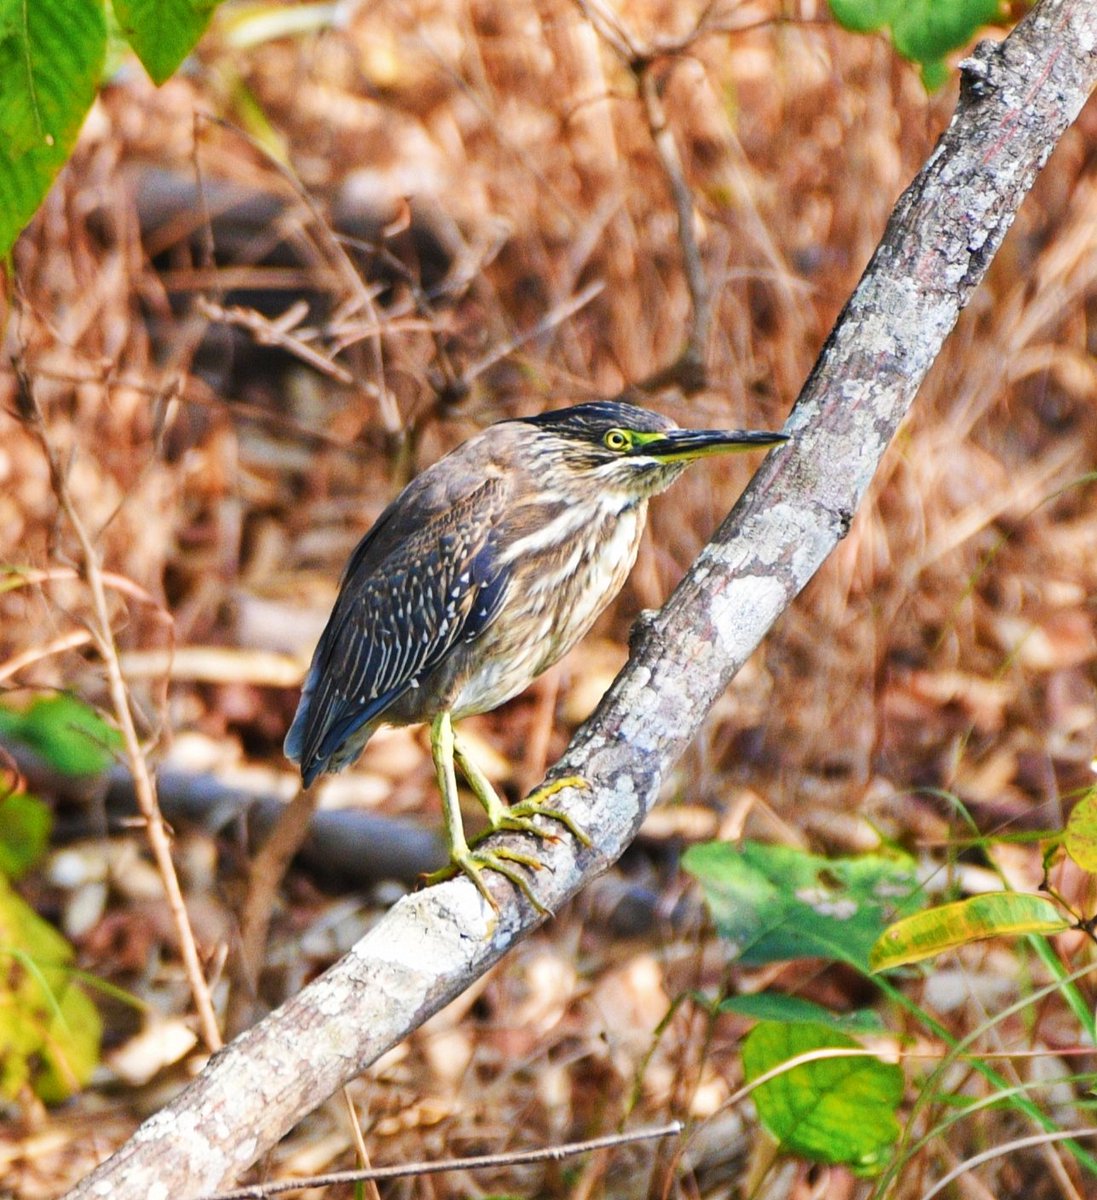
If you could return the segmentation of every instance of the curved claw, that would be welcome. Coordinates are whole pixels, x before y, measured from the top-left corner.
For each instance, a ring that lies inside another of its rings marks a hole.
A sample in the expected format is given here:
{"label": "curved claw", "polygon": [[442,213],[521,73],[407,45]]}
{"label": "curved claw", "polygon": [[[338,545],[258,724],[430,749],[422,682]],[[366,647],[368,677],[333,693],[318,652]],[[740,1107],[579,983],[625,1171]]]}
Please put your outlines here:
{"label": "curved claw", "polygon": [[[533,820],[533,816],[525,813],[515,811],[517,804],[498,819],[498,823],[484,832],[483,837],[489,836],[493,833],[501,831],[527,833],[547,841],[555,841],[559,840],[556,834]],[[555,815],[542,809],[535,810],[538,815]]]}
{"label": "curved claw", "polygon": [[551,782],[533,792],[523,800],[509,807],[497,827],[505,829],[515,829],[533,833],[540,837],[553,839],[554,835],[533,823],[532,818],[537,815],[559,821],[582,845],[589,847],[592,843],[589,836],[567,812],[544,804],[543,800],[566,788],[589,789],[591,785],[581,776],[569,776]]}
{"label": "curved claw", "polygon": [[454,851],[450,864],[426,876],[424,881],[429,885],[451,877],[459,871],[469,877],[485,899],[495,911],[499,912],[499,905],[487,886],[483,876],[484,870],[494,870],[522,892],[537,911],[546,916],[553,916],[552,912],[538,899],[524,875],[509,863],[517,863],[531,870],[539,870],[545,865],[535,858],[506,848],[494,850],[468,851]]}

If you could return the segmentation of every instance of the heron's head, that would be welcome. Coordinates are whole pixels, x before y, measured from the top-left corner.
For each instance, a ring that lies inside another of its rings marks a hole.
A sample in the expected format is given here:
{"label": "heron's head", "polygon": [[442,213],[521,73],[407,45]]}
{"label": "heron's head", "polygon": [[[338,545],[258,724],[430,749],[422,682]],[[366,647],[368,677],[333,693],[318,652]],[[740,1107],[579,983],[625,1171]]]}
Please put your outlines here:
{"label": "heron's head", "polygon": [[764,431],[682,429],[665,416],[620,401],[599,401],[544,413],[521,421],[538,432],[529,447],[539,469],[561,480],[624,493],[640,499],[662,491],[674,481],[689,463],[706,456],[767,448],[788,441],[786,434]]}

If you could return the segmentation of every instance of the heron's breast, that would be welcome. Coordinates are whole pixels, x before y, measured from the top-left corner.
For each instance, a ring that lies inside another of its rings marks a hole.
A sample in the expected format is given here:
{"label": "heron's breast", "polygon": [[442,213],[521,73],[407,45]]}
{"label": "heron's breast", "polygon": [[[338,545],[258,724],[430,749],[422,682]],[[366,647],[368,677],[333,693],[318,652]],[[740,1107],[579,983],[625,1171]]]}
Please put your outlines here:
{"label": "heron's breast", "polygon": [[516,565],[505,605],[493,625],[468,648],[467,674],[452,707],[455,716],[487,711],[524,690],[541,673],[556,662],[580,640],[623,585],[635,561],[646,515],[646,504],[640,502],[621,511],[602,514],[555,546],[546,540]]}

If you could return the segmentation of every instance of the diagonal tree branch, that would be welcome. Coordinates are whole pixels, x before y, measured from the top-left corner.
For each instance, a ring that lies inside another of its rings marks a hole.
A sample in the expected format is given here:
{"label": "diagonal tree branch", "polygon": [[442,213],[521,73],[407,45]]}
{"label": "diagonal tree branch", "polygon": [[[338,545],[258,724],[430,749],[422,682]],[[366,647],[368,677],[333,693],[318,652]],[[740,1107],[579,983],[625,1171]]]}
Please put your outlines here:
{"label": "diagonal tree branch", "polygon": [[[568,808],[594,839],[589,851],[566,838],[545,851],[550,867],[533,881],[544,903],[556,908],[621,854],[659,794],[660,783],[734,673],[846,532],[884,451],[1045,160],[1097,82],[1097,6],[1090,0],[1042,0],[1004,43],[982,45],[964,65],[960,104],[949,130],[895,209],[881,244],[825,346],[787,425],[795,441],[773,453],[664,609],[639,630],[629,663],[553,773],[585,776],[593,790],[568,794]],[[542,919],[501,881],[497,921],[469,881],[458,879],[406,897],[326,974],[214,1058],[193,1084],[70,1194],[73,1200],[110,1195],[115,1200],[193,1196],[231,1181],[317,1104],[464,989]]]}

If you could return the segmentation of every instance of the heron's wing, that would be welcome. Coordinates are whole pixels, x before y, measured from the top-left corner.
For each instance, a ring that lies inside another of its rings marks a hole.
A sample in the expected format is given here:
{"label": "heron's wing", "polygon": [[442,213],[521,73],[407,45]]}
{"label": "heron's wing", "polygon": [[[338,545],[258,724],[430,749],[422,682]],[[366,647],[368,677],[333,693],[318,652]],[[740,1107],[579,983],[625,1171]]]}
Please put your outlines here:
{"label": "heron's wing", "polygon": [[306,784],[327,766],[342,745],[367,723],[382,717],[385,710],[429,674],[459,641],[473,641],[494,620],[505,598],[510,572],[499,567],[495,544],[495,530],[503,513],[505,488],[500,480],[488,478],[454,504],[419,517],[413,526],[395,504],[387,510],[351,556],[331,618],[317,646],[296,717],[284,743],[287,756],[300,763]]}

